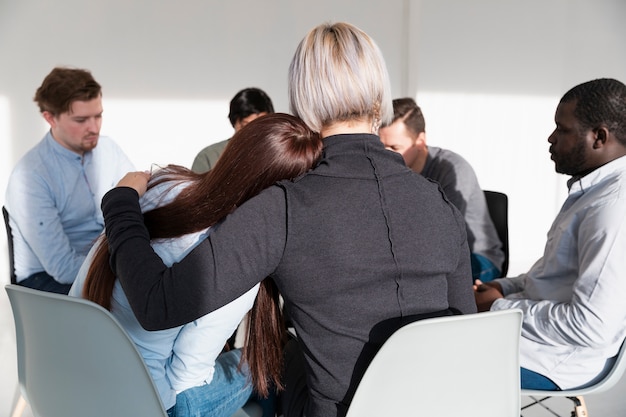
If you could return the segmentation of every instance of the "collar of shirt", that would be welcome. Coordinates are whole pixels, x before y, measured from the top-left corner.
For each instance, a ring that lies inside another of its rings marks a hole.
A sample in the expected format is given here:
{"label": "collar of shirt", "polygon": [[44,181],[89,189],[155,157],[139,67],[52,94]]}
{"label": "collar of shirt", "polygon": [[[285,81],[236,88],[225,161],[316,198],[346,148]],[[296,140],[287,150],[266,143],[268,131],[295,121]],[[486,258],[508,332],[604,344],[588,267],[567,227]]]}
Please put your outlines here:
{"label": "collar of shirt", "polygon": [[569,190],[569,196],[578,193],[584,193],[586,189],[590,188],[602,181],[610,174],[616,172],[626,170],[626,156],[623,156],[601,166],[590,173],[582,177],[578,176],[574,176],[567,181],[567,185]]}
{"label": "collar of shirt", "polygon": [[48,131],[44,139],[46,146],[50,148],[51,151],[60,156],[69,160],[73,161],[77,161],[84,165],[90,162],[92,158],[92,151],[88,151],[81,156],[75,152],[68,149],[64,147],[56,141],[52,135],[51,131]]}

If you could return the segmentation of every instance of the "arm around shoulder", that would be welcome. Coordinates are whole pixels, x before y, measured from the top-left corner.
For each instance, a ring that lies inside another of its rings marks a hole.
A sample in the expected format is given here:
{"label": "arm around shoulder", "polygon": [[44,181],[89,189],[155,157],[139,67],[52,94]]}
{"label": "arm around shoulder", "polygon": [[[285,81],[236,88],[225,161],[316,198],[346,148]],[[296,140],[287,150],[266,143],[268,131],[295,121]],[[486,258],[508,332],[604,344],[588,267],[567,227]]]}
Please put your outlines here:
{"label": "arm around shoulder", "polygon": [[278,187],[272,187],[245,203],[231,214],[203,241],[182,260],[168,268],[152,249],[139,204],[137,192],[131,188],[119,187],[108,192],[103,199],[102,206],[111,255],[111,266],[122,285],[132,308],[142,326],[148,330],[159,330],[185,324],[221,307],[244,293],[273,272],[280,261],[284,249],[286,234],[286,205],[284,191]]}

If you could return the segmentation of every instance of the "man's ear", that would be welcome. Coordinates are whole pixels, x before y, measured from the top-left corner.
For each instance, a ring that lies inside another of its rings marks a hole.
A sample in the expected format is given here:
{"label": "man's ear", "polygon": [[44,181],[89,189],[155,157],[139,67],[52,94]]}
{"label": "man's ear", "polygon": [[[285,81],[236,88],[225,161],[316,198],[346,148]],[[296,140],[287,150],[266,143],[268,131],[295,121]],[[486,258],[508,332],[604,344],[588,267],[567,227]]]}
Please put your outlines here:
{"label": "man's ear", "polygon": [[415,143],[417,147],[422,148],[426,146],[426,136],[425,132],[420,132],[415,140]]}
{"label": "man's ear", "polygon": [[42,115],[47,122],[48,122],[51,127],[55,127],[56,123],[55,116],[51,113],[48,111],[44,111],[43,113],[42,111]]}
{"label": "man's ear", "polygon": [[597,149],[606,145],[609,136],[609,132],[607,128],[603,126],[599,128],[593,131],[594,137],[593,149]]}

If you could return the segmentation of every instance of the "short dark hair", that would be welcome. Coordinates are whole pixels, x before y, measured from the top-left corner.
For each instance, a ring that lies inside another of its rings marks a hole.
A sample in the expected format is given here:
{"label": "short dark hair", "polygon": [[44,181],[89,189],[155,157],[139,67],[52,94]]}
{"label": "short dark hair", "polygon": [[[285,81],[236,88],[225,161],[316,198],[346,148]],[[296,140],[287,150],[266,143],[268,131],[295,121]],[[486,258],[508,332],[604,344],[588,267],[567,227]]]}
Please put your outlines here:
{"label": "short dark hair", "polygon": [[230,103],[230,110],[228,116],[233,128],[236,122],[252,114],[264,113],[274,113],[274,108],[270,97],[262,90],[258,88],[247,88],[238,92],[233,98]]}
{"label": "short dark hair", "polygon": [[603,126],[613,133],[622,145],[626,146],[626,85],[616,79],[603,78],[589,81],[578,85],[569,90],[560,100],[561,103],[576,101],[576,106],[574,111],[574,115],[581,125],[584,130],[592,130],[597,129]]}
{"label": "short dark hair", "polygon": [[414,99],[406,97],[408,98],[400,98],[392,100],[394,115],[391,123],[395,122],[400,119],[402,120],[408,130],[416,135],[425,132],[425,120],[421,108],[416,103]]}
{"label": "short dark hair", "polygon": [[71,104],[75,101],[88,101],[101,96],[101,86],[95,80],[89,70],[64,67],[56,67],[46,76],[41,85],[36,91],[34,100],[38,105],[41,112],[47,111],[54,115],[58,115],[66,112],[70,110]]}

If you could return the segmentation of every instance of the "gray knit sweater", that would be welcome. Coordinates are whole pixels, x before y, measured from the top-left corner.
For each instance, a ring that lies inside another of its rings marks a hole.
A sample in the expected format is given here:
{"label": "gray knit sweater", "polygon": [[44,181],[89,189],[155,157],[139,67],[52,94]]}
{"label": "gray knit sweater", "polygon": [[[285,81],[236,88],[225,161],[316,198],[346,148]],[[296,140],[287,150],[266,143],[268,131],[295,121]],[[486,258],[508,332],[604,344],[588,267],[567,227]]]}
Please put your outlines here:
{"label": "gray knit sweater", "polygon": [[377,135],[336,135],[325,139],[324,157],[313,170],[293,181],[284,181],[266,190],[241,206],[214,229],[213,233],[181,262],[167,269],[150,247],[134,189],[116,188],[106,195],[102,204],[111,253],[111,263],[140,322],[148,329],[162,329],[189,322],[229,302],[269,275],[274,278],[285,300],[307,360],[308,384],[311,397],[306,417],[323,417],[344,415],[357,385],[372,356],[393,330],[414,316],[452,308],[468,314],[476,311],[471,285],[470,261],[464,222],[460,213],[445,197],[439,186],[406,168],[400,155],[385,150]]}

